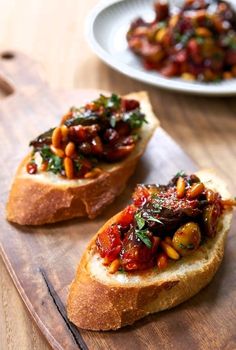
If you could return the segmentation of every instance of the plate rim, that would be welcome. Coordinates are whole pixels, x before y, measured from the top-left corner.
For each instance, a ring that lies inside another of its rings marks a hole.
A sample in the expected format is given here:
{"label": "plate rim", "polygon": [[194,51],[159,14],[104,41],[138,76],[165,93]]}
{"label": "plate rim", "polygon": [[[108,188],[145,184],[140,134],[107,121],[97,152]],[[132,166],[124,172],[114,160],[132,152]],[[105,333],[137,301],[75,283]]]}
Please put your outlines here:
{"label": "plate rim", "polygon": [[182,93],[193,94],[201,96],[232,96],[236,94],[236,78],[235,83],[226,87],[221,85],[214,85],[210,83],[210,85],[206,86],[197,82],[196,84],[188,82],[174,80],[170,78],[166,78],[159,75],[157,77],[153,74],[151,75],[145,71],[134,68],[127,64],[119,61],[111,54],[104,49],[99,43],[94,34],[94,27],[96,19],[98,18],[103,11],[116,4],[128,2],[128,0],[101,0],[98,4],[94,6],[87,16],[85,22],[85,26],[84,28],[86,41],[93,52],[104,62],[109,66],[119,72],[131,78],[161,89]]}

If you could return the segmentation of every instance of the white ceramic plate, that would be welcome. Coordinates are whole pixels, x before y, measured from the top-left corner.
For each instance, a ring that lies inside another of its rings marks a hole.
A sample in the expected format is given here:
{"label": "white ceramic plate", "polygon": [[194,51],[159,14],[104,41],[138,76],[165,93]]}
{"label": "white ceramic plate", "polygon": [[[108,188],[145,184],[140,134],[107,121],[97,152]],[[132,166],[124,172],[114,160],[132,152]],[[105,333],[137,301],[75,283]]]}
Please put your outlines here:
{"label": "white ceramic plate", "polygon": [[[146,71],[142,66],[139,60],[128,48],[126,40],[126,33],[132,21],[136,18],[140,16],[146,20],[150,20],[154,18],[153,4],[154,0],[106,0],[99,3],[93,10],[87,19],[86,26],[86,36],[91,47],[100,58],[110,66],[122,73],[133,78],[162,88],[190,93],[205,95],[231,95],[236,94],[236,79],[215,83],[211,83],[189,82],[179,78],[166,78],[156,72],[150,71]],[[177,3],[182,0],[170,0],[171,3]]]}

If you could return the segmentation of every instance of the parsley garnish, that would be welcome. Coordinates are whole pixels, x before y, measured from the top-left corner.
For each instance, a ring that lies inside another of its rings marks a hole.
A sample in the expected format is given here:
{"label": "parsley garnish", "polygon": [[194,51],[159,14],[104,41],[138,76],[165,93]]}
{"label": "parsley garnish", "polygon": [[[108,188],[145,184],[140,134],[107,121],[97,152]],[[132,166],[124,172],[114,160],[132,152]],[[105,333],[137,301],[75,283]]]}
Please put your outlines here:
{"label": "parsley garnish", "polygon": [[122,267],[121,267],[117,270],[121,273],[126,273],[125,269]]}
{"label": "parsley garnish", "polygon": [[43,159],[43,161],[48,161],[51,156],[52,156],[52,153],[49,146],[45,145],[44,145],[41,150],[40,153],[40,154]]}
{"label": "parsley garnish", "polygon": [[192,244],[188,244],[187,246],[187,249],[194,249],[194,244],[190,243]]}
{"label": "parsley garnish", "polygon": [[81,169],[82,165],[79,160],[75,159],[74,158],[74,163],[76,171],[79,172]]}
{"label": "parsley garnish", "polygon": [[120,107],[121,99],[118,95],[114,94],[113,94],[109,97],[107,97],[101,94],[99,98],[100,99],[95,100],[94,103],[100,106],[102,106],[106,108],[111,108],[118,109]]}
{"label": "parsley garnish", "polygon": [[179,244],[179,248],[184,249],[186,249],[186,246],[181,243]]}
{"label": "parsley garnish", "polygon": [[143,124],[144,123],[148,123],[146,119],[145,120],[145,115],[138,109],[135,110],[130,112],[128,112],[124,113],[123,118],[123,120],[129,124],[132,129],[136,129],[140,128]]}
{"label": "parsley garnish", "polygon": [[166,21],[162,21],[158,22],[157,27],[158,25],[158,29],[166,27],[167,24]]}
{"label": "parsley garnish", "polygon": [[148,230],[147,229],[143,230],[138,229],[140,230],[135,230],[135,233],[138,238],[150,249],[152,248],[152,243],[148,236],[147,235]]}
{"label": "parsley garnish", "polygon": [[106,103],[105,107],[118,109],[120,107],[121,99],[119,96],[113,93],[110,98],[109,97]]}
{"label": "parsley garnish", "polygon": [[187,245],[187,246],[181,243],[180,242],[179,247],[182,249],[191,249],[189,250],[194,249],[194,244],[191,243]]}
{"label": "parsley garnish", "polygon": [[142,230],[145,225],[145,220],[142,218],[141,213],[142,212],[138,212],[135,216],[135,219],[139,230]]}
{"label": "parsley garnish", "polygon": [[186,173],[182,170],[179,171],[179,173],[178,171],[174,177],[181,177],[186,176]]}
{"label": "parsley garnish", "polygon": [[153,211],[156,213],[160,213],[163,207],[162,205],[163,203],[163,199],[159,198],[156,197],[156,194],[155,197],[153,195],[154,202],[152,204],[155,210]]}
{"label": "parsley garnish", "polygon": [[45,145],[44,145],[42,149],[40,150],[40,154],[44,162],[46,161],[48,164],[47,171],[53,172],[54,174],[61,173],[63,166],[62,158],[59,157],[53,154],[49,146]]}
{"label": "parsley garnish", "polygon": [[199,36],[200,37],[196,37],[196,40],[198,44],[202,45],[204,42],[204,38]]}
{"label": "parsley garnish", "polygon": [[59,157],[55,155],[52,155],[52,156],[49,161],[48,164],[47,172],[48,171],[50,171],[54,173],[54,174],[61,173],[63,165],[62,158]]}
{"label": "parsley garnish", "polygon": [[164,225],[162,221],[152,216],[148,216],[147,220],[149,221],[153,221],[161,224]]}
{"label": "parsley garnish", "polygon": [[110,124],[112,128],[115,128],[116,124],[116,118],[113,114],[110,118]]}

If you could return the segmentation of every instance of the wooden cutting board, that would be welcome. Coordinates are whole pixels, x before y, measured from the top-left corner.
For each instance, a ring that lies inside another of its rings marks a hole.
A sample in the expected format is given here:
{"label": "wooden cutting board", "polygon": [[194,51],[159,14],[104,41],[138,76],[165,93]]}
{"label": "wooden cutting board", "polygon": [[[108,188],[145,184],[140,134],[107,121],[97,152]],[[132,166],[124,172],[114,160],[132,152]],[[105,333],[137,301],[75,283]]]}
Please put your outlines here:
{"label": "wooden cutting board", "polygon": [[13,55],[0,56],[0,84],[9,96],[0,101],[0,144],[1,148],[0,197],[1,212],[0,217],[1,228],[0,233],[1,253],[10,274],[20,294],[33,318],[53,348],[58,349],[151,349],[212,349],[225,348],[222,343],[223,338],[228,349],[236,349],[236,256],[235,249],[236,237],[230,234],[223,263],[212,283],[196,296],[175,309],[145,318],[134,325],[114,332],[93,332],[76,329],[67,319],[65,309],[68,287],[74,276],[76,268],[82,253],[91,237],[106,220],[127,204],[135,184],[142,182],[150,183],[165,182],[180,169],[193,172],[197,167],[178,145],[171,139],[163,129],[159,128],[153,137],[144,155],[137,168],[135,175],[131,178],[125,191],[97,220],[79,219],[41,227],[25,227],[11,224],[6,221],[4,215],[5,205],[13,176],[21,159],[28,151],[28,142],[43,131],[58,124],[61,116],[73,105],[81,105],[86,101],[97,97],[99,92],[92,90],[84,90],[55,92],[50,89],[39,73],[39,67],[27,57],[19,53],[13,53]]}

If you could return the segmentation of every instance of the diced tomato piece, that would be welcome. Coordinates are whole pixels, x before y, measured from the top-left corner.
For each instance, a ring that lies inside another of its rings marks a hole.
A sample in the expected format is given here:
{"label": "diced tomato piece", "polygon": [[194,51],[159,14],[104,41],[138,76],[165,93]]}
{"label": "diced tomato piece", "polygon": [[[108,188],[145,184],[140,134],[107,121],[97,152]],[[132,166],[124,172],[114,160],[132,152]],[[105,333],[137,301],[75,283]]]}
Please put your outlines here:
{"label": "diced tomato piece", "polygon": [[26,167],[28,173],[31,174],[35,174],[37,171],[37,164],[33,163],[28,163]]}
{"label": "diced tomato piece", "polygon": [[202,58],[200,45],[197,43],[196,39],[192,38],[188,43],[187,48],[188,48],[188,52],[192,59],[196,64],[200,64],[202,62],[203,58]]}
{"label": "diced tomato piece", "polygon": [[130,271],[139,270],[143,270],[154,266],[154,260],[155,254],[157,250],[158,245],[158,241],[152,236],[149,237],[152,243],[152,248],[148,248],[143,242],[138,239],[135,234],[133,229],[128,232],[128,233],[123,242],[122,252],[120,253],[121,259],[121,264],[125,270]]}
{"label": "diced tomato piece", "polygon": [[187,45],[189,52],[193,55],[195,55],[199,53],[200,52],[200,48],[196,40],[197,39],[190,39]]}
{"label": "diced tomato piece", "polygon": [[100,129],[99,125],[95,124],[94,125],[88,126],[77,125],[69,127],[69,138],[77,143],[78,142],[82,142],[90,140],[95,137],[96,137],[98,132]]}
{"label": "diced tomato piece", "polygon": [[133,223],[134,219],[134,215],[136,211],[135,207],[133,205],[129,205],[131,206],[126,207],[123,211],[121,215],[121,217],[117,223],[123,227],[127,227],[131,224]]}
{"label": "diced tomato piece", "polygon": [[173,62],[169,62],[168,64],[161,69],[161,72],[164,76],[169,77],[175,76],[178,75],[179,69],[179,65],[177,63]]}
{"label": "diced tomato piece", "polygon": [[150,198],[151,196],[148,190],[145,186],[139,185],[138,185],[135,190],[135,191],[132,196],[133,200],[135,206],[140,207],[146,203]]}
{"label": "diced tomato piece", "polygon": [[125,111],[131,111],[137,108],[139,108],[140,104],[139,101],[132,99],[122,99],[122,106]]}
{"label": "diced tomato piece", "polygon": [[96,244],[101,257],[103,258],[106,257],[112,261],[117,258],[121,250],[122,244],[120,237],[120,231],[117,224],[114,224],[99,234],[96,240]]}
{"label": "diced tomato piece", "polygon": [[104,140],[108,142],[109,144],[114,145],[119,139],[119,135],[118,133],[115,129],[109,128],[105,131],[103,138],[104,136]]}
{"label": "diced tomato piece", "polygon": [[186,50],[182,50],[180,51],[176,54],[174,60],[175,58],[175,62],[179,63],[183,63],[186,62],[187,58],[187,52]]}
{"label": "diced tomato piece", "polygon": [[105,156],[107,160],[113,162],[113,161],[117,161],[126,157],[132,152],[135,146],[134,142],[133,144],[127,145],[123,145],[115,147],[110,149],[106,152]]}

